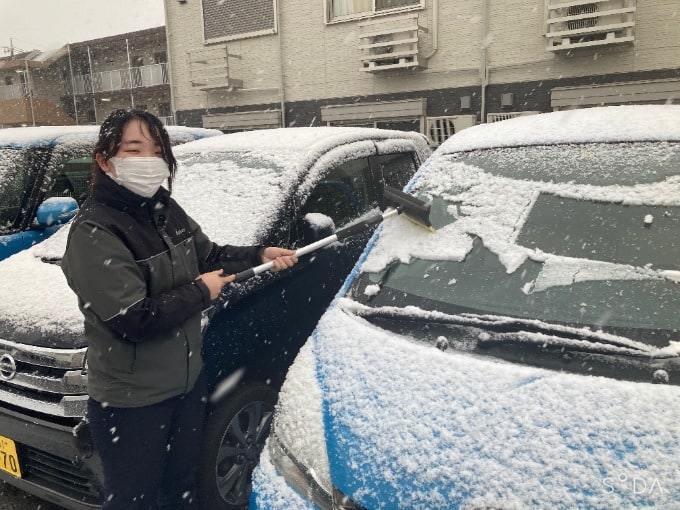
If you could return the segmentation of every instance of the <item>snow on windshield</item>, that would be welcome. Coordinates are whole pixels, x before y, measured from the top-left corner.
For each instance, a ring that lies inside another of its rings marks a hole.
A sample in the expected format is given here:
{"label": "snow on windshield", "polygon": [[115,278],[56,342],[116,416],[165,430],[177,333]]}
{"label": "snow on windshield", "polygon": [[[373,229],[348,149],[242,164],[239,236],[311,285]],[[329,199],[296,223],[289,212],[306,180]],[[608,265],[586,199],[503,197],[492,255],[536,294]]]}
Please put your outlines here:
{"label": "snow on windshield", "polygon": [[263,154],[251,151],[237,152],[209,152],[178,156],[179,166],[177,177],[173,185],[173,196],[202,228],[212,241],[222,244],[249,245],[261,243],[279,214],[286,200],[290,200],[291,188],[297,181],[298,169],[289,163],[298,153]]}
{"label": "snow on windshield", "polygon": [[[574,273],[579,273],[578,281],[605,279],[637,279],[667,276],[665,272],[671,268],[656,268],[636,267],[598,261],[574,260],[517,245],[516,239],[529,212],[540,194],[550,194],[561,197],[613,203],[680,206],[680,176],[673,176],[658,182],[628,186],[593,186],[581,184],[515,180],[488,174],[481,169],[443,157],[431,164],[416,183],[416,191],[429,199],[437,197],[446,201],[452,221],[433,234],[399,217],[388,218],[380,235],[380,241],[369,253],[361,268],[365,272],[381,272],[393,259],[408,264],[411,259],[462,261],[472,248],[473,236],[479,236],[487,248],[496,254],[508,273],[514,272],[527,258],[544,263],[542,271],[532,290],[537,291],[556,285],[572,284]],[[645,217],[640,217],[640,225],[645,224]]]}
{"label": "snow on windshield", "polygon": [[[517,168],[526,168],[526,178],[514,178],[503,175],[503,168],[492,172],[463,162],[466,156],[446,155],[452,148],[482,146],[487,144],[504,145],[505,139],[494,139],[498,127],[490,125],[487,130],[482,129],[473,137],[449,144],[448,149],[437,151],[418,174],[412,189],[421,198],[443,204],[449,217],[445,225],[433,234],[398,217],[385,221],[379,241],[369,253],[360,270],[368,272],[380,272],[394,259],[407,264],[413,259],[462,261],[472,249],[474,236],[479,237],[487,249],[494,253],[510,275],[528,259],[544,263],[541,273],[532,286],[525,287],[524,292],[536,292],[557,285],[568,285],[576,281],[611,280],[627,280],[651,278],[678,278],[676,267],[652,267],[651,260],[636,266],[583,259],[575,259],[521,246],[516,241],[530,212],[541,194],[584,201],[614,204],[680,207],[680,176],[676,170],[653,176],[654,158],[664,161],[671,152],[658,144],[638,148],[638,159],[629,162],[626,183],[615,175],[606,177],[607,185],[592,185],[585,179],[562,180],[545,176],[532,167],[532,147],[517,147],[505,150],[505,157],[517,159]],[[668,124],[669,110],[631,108],[621,110],[613,109],[617,114],[628,111],[627,124],[638,124],[647,125],[644,139],[674,135],[680,140],[680,107],[670,109],[677,123]],[[588,132],[590,126],[602,127],[603,111],[562,116],[566,119],[582,118],[581,126]],[[545,137],[536,133],[548,125],[542,120],[532,125],[528,118],[517,125],[532,126],[526,135],[534,141],[558,136],[550,129]],[[630,138],[639,135],[637,129],[625,130],[610,137]],[[575,124],[571,132],[561,133],[561,139],[581,138]],[[639,226],[652,224],[654,218],[644,215],[639,218]],[[560,146],[551,146],[552,158],[560,160]],[[652,113],[657,115],[659,123],[655,128],[650,127]],[[644,173],[636,185],[630,176]],[[609,145],[610,157],[616,157],[617,152]],[[514,135],[514,141],[523,140],[521,132]],[[607,139],[606,134],[600,134],[599,139]],[[594,116],[588,124],[588,113]],[[557,118],[553,113],[545,117]],[[467,130],[453,137],[463,136]],[[503,128],[504,135],[509,128]]]}

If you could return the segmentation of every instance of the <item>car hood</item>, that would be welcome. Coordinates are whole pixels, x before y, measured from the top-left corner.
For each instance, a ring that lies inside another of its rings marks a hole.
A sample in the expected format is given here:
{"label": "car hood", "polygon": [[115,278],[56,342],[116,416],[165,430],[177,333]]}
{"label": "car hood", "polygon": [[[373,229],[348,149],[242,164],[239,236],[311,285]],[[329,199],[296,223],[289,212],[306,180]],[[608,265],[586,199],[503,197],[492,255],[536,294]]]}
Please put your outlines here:
{"label": "car hood", "polygon": [[325,432],[333,484],[365,508],[629,508],[639,506],[670,508],[680,499],[680,471],[676,468],[680,452],[680,388],[550,371],[457,352],[444,352],[380,329],[342,309],[350,301],[340,298],[323,316],[312,337],[318,381],[322,389]]}
{"label": "car hood", "polygon": [[[59,264],[65,250],[71,222],[61,228],[49,238],[0,262],[0,340],[6,340],[38,346],[54,348],[65,348],[82,347],[87,345],[84,333],[83,316],[79,309],[77,297],[68,285]],[[254,239],[250,244],[256,244]],[[207,231],[209,236],[213,232]]]}
{"label": "car hood", "polygon": [[54,235],[43,242],[16,254],[0,263],[0,339],[40,346],[58,348],[82,347],[86,345],[83,328],[83,317],[78,307],[77,298],[69,287],[57,261],[64,254],[69,225],[59,229]]}

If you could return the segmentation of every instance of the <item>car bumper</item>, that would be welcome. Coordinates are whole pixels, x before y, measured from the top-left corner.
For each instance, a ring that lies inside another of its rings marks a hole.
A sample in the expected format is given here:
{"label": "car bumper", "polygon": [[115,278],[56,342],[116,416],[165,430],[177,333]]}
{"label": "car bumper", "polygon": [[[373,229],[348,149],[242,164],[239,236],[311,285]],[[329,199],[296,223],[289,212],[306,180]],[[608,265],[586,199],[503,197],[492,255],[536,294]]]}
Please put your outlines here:
{"label": "car bumper", "polygon": [[282,476],[278,474],[270,459],[267,446],[266,446],[261,455],[259,463],[252,475],[252,490],[250,499],[249,510],[316,510],[315,506],[305,499],[288,484]]}
{"label": "car bumper", "polygon": [[48,421],[10,409],[0,409],[0,435],[11,439],[15,442],[23,477],[19,478],[0,470],[0,479],[24,491],[68,509],[79,510],[100,508],[102,497],[102,476],[98,458],[93,453],[86,424],[75,420],[61,424]]}

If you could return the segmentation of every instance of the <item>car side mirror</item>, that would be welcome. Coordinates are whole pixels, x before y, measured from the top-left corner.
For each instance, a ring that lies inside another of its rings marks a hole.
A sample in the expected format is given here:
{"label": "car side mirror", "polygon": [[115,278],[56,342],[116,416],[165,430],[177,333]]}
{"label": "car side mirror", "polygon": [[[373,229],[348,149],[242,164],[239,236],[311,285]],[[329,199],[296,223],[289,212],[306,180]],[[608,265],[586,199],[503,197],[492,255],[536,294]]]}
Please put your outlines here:
{"label": "car side mirror", "polygon": [[44,227],[55,225],[64,224],[74,217],[79,207],[77,202],[74,198],[68,197],[50,197],[40,204],[36,213],[36,221],[39,226]]}
{"label": "car side mirror", "polygon": [[326,215],[319,213],[308,213],[301,219],[301,227],[303,244],[307,245],[334,234],[335,232],[335,225],[333,219]]}

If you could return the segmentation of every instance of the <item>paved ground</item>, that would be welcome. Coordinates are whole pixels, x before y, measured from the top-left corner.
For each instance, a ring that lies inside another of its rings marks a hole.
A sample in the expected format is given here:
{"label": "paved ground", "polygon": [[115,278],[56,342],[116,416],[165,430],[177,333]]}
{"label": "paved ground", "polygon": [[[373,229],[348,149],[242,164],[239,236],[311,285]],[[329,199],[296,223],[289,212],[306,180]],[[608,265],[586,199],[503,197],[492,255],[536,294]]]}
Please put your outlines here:
{"label": "paved ground", "polygon": [[63,508],[49,503],[18,490],[4,482],[0,481],[0,510],[63,510]]}

